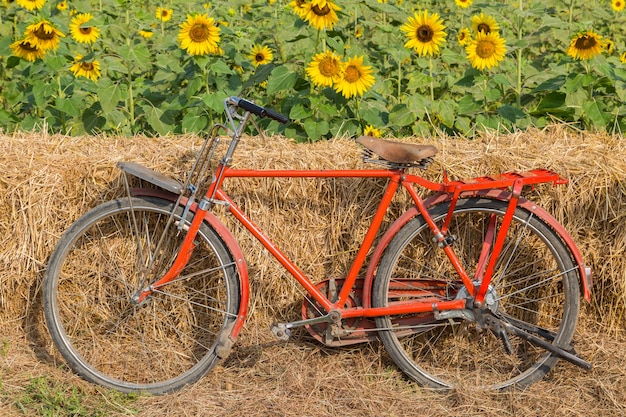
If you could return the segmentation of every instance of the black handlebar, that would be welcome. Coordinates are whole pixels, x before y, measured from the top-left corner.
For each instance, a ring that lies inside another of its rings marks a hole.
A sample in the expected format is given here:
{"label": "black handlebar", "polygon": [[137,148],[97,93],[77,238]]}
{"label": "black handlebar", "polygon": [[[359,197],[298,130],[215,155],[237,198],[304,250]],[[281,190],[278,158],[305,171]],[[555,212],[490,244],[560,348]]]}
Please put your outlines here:
{"label": "black handlebar", "polygon": [[288,117],[269,108],[265,108],[242,98],[233,98],[237,106],[247,111],[260,117],[268,117],[281,123],[284,124],[288,123],[290,121]]}

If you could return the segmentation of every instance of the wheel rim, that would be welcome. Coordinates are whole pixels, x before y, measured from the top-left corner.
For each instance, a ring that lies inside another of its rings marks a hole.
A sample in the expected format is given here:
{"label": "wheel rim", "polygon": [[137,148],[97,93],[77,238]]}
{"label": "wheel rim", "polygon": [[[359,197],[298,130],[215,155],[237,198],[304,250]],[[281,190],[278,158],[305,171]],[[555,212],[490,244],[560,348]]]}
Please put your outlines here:
{"label": "wheel rim", "polygon": [[[416,331],[407,336],[399,332],[384,332],[383,339],[395,360],[399,361],[408,374],[423,384],[436,387],[479,386],[483,388],[499,388],[532,382],[554,364],[555,360],[543,350],[515,337],[510,337],[514,351],[513,355],[505,354],[502,341],[489,331],[480,331],[474,323],[460,319],[436,321],[430,313],[431,327],[421,324],[422,331]],[[516,213],[511,232],[508,236],[499,262],[494,273],[492,296],[496,297],[497,310],[520,320],[541,326],[557,334],[555,344],[566,345],[570,342],[578,304],[570,302],[577,290],[572,283],[573,265],[555,245],[549,231],[531,215],[527,217]],[[454,299],[461,283],[450,279],[454,274],[445,256],[431,241],[432,234],[424,223],[416,232],[403,238],[401,253],[388,266],[387,274],[392,278],[399,277],[406,281],[412,273],[417,280],[426,278],[442,282],[450,291],[443,297],[440,291],[429,296],[439,299]],[[453,248],[470,276],[474,277],[482,243],[473,236],[484,236],[488,221],[494,213],[501,221],[503,209],[479,207],[474,209],[460,207],[449,232],[458,236]],[[389,289],[395,280],[391,278],[391,284],[386,284],[380,294],[387,294],[384,300],[378,299],[377,303],[400,300]],[[396,317],[391,320],[384,318],[379,320],[379,327],[392,326],[401,319]],[[436,216],[439,224],[445,216],[443,208]]]}
{"label": "wheel rim", "polygon": [[[79,364],[77,371],[89,380],[123,390],[161,392],[176,388],[197,378],[209,368],[215,359],[214,348],[221,330],[237,315],[229,294],[234,290],[225,274],[232,273],[233,264],[223,251],[215,247],[206,230],[201,229],[197,238],[198,244],[187,266],[175,281],[157,290],[141,305],[132,304],[132,296],[148,281],[168,268],[174,258],[173,254],[185,233],[163,242],[159,237],[170,215],[168,210],[148,206],[135,208],[138,215],[133,219],[128,208],[102,217],[80,232],[65,252],[62,264],[57,267],[54,313],[57,331],[68,348],[65,354],[71,365],[75,362]],[[142,231],[140,241],[130,233],[133,229]],[[149,264],[153,265],[151,273],[138,273]],[[160,255],[156,256],[151,252],[160,242]],[[133,255],[141,253],[142,260],[133,260]]]}

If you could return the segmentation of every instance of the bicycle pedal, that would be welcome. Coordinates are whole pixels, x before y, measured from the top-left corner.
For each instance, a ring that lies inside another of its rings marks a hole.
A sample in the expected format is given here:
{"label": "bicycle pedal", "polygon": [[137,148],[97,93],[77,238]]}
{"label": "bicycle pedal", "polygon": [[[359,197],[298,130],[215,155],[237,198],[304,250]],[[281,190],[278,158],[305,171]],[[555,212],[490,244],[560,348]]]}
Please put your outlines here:
{"label": "bicycle pedal", "polygon": [[270,326],[270,329],[274,336],[279,340],[284,341],[288,341],[291,336],[291,332],[284,323],[275,323]]}
{"label": "bicycle pedal", "polygon": [[500,324],[499,323],[493,331],[495,335],[501,339],[504,348],[507,354],[513,354],[513,348],[508,336],[507,332],[504,326]]}

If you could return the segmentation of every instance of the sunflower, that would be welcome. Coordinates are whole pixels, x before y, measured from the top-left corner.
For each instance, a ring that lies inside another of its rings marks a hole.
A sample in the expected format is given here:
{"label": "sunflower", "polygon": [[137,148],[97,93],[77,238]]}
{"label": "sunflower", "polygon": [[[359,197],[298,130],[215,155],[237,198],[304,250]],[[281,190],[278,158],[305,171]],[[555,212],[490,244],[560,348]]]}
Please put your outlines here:
{"label": "sunflower", "polygon": [[221,50],[217,43],[220,42],[220,28],[215,25],[215,20],[206,14],[201,15],[188,15],[186,22],[180,25],[181,29],[177,38],[181,43],[181,48],[185,50],[191,55],[220,54]]}
{"label": "sunflower", "polygon": [[445,26],[437,13],[429,14],[427,10],[420,13],[416,12],[413,17],[409,16],[408,21],[400,28],[405,34],[408,39],[404,46],[408,48],[413,48],[420,56],[431,55],[437,55],[439,52],[439,48],[446,40]]}
{"label": "sunflower", "polygon": [[472,4],[473,0],[455,0],[455,4],[460,7],[465,9],[466,8],[470,7]]}
{"label": "sunflower", "polygon": [[155,14],[156,18],[162,21],[162,22],[166,22],[170,20],[171,19],[173,15],[173,11],[172,9],[168,9],[161,7],[157,7]]}
{"label": "sunflower", "polygon": [[458,41],[461,46],[465,46],[471,42],[471,34],[469,29],[467,28],[462,28],[459,32],[457,36]]}
{"label": "sunflower", "polygon": [[254,66],[257,67],[261,65],[269,64],[273,58],[273,54],[271,50],[266,46],[255,44],[252,49],[248,56]]}
{"label": "sunflower", "polygon": [[58,11],[64,11],[68,9],[68,6],[66,1],[62,1],[58,3],[56,7]]}
{"label": "sunflower", "polygon": [[620,62],[624,64],[626,64],[626,52],[625,52],[621,54],[620,58]]}
{"label": "sunflower", "polygon": [[34,10],[35,9],[39,10],[42,9],[45,3],[45,0],[17,0],[17,4],[25,8],[30,11]]}
{"label": "sunflower", "polygon": [[81,13],[72,18],[70,26],[70,31],[73,37],[77,42],[82,43],[92,43],[96,41],[99,36],[100,31],[97,27],[86,25],[94,17],[89,13]]}
{"label": "sunflower", "polygon": [[379,129],[371,125],[368,125],[364,130],[364,135],[369,136],[380,138],[382,135],[382,131]]}
{"label": "sunflower", "polygon": [[614,11],[621,11],[625,9],[626,3],[624,0],[612,0],[611,2],[611,6]]}
{"label": "sunflower", "polygon": [[305,5],[307,11],[304,20],[309,22],[313,27],[319,30],[332,29],[333,25],[339,20],[336,12],[342,9],[330,1],[326,0],[312,0]]}
{"label": "sunflower", "polygon": [[362,95],[374,84],[375,80],[370,66],[364,66],[363,63],[364,56],[354,56],[347,61],[344,66],[344,70],[341,78],[335,85],[335,91],[342,94],[346,98],[358,95]]}
{"label": "sunflower", "polygon": [[82,76],[87,78],[95,82],[101,77],[100,66],[99,61],[95,60],[91,61],[83,61],[83,56],[79,54],[75,57],[75,62],[69,70],[77,77]]}
{"label": "sunflower", "polygon": [[573,37],[567,50],[566,53],[574,59],[583,60],[588,60],[599,54],[603,51],[605,43],[602,38],[591,30],[580,33]]}
{"label": "sunflower", "polygon": [[610,55],[613,53],[615,44],[614,43],[613,41],[609,39],[605,39],[604,50]]}
{"label": "sunflower", "polygon": [[496,20],[491,16],[486,15],[481,12],[480,15],[475,15],[471,17],[472,27],[474,33],[484,32],[484,33],[488,34],[492,32],[499,32],[500,28]]}
{"label": "sunflower", "polygon": [[308,1],[309,0],[292,0],[289,4],[289,6],[293,8],[294,13],[304,20],[308,12],[308,7],[307,9]]}
{"label": "sunflower", "polygon": [[66,36],[57,29],[47,20],[44,19],[39,22],[28,26],[25,32],[25,38],[32,44],[45,51],[52,49],[56,50],[59,46],[60,38]]}
{"label": "sunflower", "polygon": [[498,65],[499,62],[503,60],[506,51],[505,40],[499,36],[497,32],[486,33],[481,31],[477,33],[476,37],[466,46],[467,57],[473,67],[482,70],[486,68],[489,69]]}
{"label": "sunflower", "polygon": [[330,87],[341,79],[342,71],[342,66],[341,57],[329,50],[327,50],[314,56],[312,62],[306,67],[306,72],[316,86],[326,87]]}
{"label": "sunflower", "polygon": [[154,32],[145,30],[139,30],[138,33],[141,36],[146,39],[147,39],[151,38],[154,34]]}
{"label": "sunflower", "polygon": [[45,55],[45,51],[40,48],[26,39],[25,39],[14,42],[10,47],[14,55],[20,58],[26,59],[28,61],[32,62],[37,59],[41,58]]}

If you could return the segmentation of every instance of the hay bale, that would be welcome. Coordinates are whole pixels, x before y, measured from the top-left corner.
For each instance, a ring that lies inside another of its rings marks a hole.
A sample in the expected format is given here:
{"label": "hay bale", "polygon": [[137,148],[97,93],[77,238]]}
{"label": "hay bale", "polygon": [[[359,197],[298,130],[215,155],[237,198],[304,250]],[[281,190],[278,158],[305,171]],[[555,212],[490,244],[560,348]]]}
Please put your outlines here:
{"label": "hay bale", "polygon": [[[0,192],[3,196],[0,211],[0,308],[3,325],[14,331],[22,326],[31,306],[36,302],[47,259],[63,231],[86,210],[123,192],[119,171],[114,167],[118,160],[132,160],[179,178],[184,176],[202,140],[196,136],[119,138],[102,136],[74,137],[19,133],[11,136],[0,135]],[[444,137],[402,139],[407,141],[432,143],[441,149],[435,163],[425,175],[438,180],[444,167],[452,178],[464,178],[511,170],[524,170],[541,167],[554,170],[571,180],[568,185],[559,187],[541,186],[527,195],[549,210],[571,233],[579,245],[585,260],[596,272],[591,312],[614,328],[623,326],[626,310],[626,264],[624,260],[626,201],[625,195],[626,163],[623,157],[626,145],[619,137],[573,131],[564,126],[552,126],[547,129],[499,135],[487,135],[474,140]],[[226,188],[248,213],[289,256],[298,259],[302,269],[316,280],[343,275],[360,243],[384,185],[382,181],[332,179],[296,180],[241,179],[232,181]],[[348,138],[310,144],[296,144],[282,137],[246,137],[241,144],[234,163],[238,167],[265,168],[363,168],[358,145]],[[252,316],[260,320],[297,319],[301,292],[283,271],[247,233],[235,227],[234,231],[244,249],[251,272],[254,302]],[[401,196],[388,215],[388,221],[407,207],[407,197]]]}

